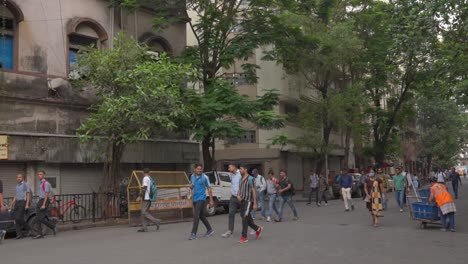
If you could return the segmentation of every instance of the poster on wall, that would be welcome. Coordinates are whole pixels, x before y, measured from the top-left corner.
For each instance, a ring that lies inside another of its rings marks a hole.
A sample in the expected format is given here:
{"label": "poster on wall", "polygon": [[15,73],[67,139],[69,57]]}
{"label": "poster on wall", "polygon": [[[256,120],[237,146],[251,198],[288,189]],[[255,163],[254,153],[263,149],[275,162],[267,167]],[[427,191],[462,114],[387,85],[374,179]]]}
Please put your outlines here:
{"label": "poster on wall", "polygon": [[8,160],[8,136],[4,135],[0,135],[0,160]]}

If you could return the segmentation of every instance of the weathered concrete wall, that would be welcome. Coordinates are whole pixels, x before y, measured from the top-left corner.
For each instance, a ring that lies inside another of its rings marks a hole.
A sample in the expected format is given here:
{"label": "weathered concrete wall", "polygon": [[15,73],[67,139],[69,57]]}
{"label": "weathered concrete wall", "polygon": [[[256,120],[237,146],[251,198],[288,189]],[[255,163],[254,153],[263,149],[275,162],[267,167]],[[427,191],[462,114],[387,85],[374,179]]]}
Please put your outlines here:
{"label": "weathered concrete wall", "polygon": [[[94,142],[83,144],[82,145],[76,137],[56,137],[34,136],[13,136],[9,136],[9,161],[41,161],[49,163],[101,163],[105,161],[106,144]],[[198,144],[186,141],[144,141],[146,142],[128,145],[122,159],[122,163],[193,163],[198,162],[199,158]]]}

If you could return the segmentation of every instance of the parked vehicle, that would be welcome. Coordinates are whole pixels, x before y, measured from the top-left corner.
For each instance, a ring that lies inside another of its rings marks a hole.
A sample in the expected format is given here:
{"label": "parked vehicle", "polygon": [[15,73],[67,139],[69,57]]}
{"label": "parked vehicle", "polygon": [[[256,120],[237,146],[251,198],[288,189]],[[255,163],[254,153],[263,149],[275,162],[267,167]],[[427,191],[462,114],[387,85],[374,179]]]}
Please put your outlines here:
{"label": "parked vehicle", "polygon": [[[352,174],[353,178],[352,197],[362,197],[361,190],[360,192],[359,186],[361,174],[357,173],[354,173]],[[341,189],[339,183],[340,182],[335,181],[332,186],[333,193],[334,197],[339,198],[341,195]]]}
{"label": "parked vehicle", "polygon": [[215,215],[216,213],[224,208],[224,211],[228,211],[231,194],[231,177],[233,176],[231,173],[227,172],[209,171],[211,172],[205,172],[205,175],[208,176],[212,190],[213,197],[215,206],[211,209],[208,202],[205,209],[205,214],[209,216]]}
{"label": "parked vehicle", "polygon": [[[3,212],[0,211],[0,229],[6,230],[8,234],[12,234],[16,235],[15,223],[13,210],[9,210],[9,208]],[[35,207],[35,203],[32,203],[30,208],[26,211],[25,216],[25,220],[27,224],[31,227],[35,227],[36,215]],[[30,232],[32,232],[28,235],[32,235],[32,236],[36,234],[36,230],[33,229],[35,228],[31,228]],[[10,201],[13,199],[8,198],[4,200],[6,201]]]}

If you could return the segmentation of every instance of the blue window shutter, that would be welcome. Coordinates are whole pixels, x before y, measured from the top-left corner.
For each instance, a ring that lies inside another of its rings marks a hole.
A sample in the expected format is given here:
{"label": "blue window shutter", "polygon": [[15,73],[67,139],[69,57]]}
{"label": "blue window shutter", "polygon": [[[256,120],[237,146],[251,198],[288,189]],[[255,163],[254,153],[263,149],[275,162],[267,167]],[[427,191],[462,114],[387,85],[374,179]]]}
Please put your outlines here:
{"label": "blue window shutter", "polygon": [[69,49],[69,65],[71,66],[76,62],[76,58],[77,52],[75,49]]}
{"label": "blue window shutter", "polygon": [[11,36],[0,36],[0,63],[1,67],[0,68],[7,69],[13,69],[13,64],[14,44],[14,38]]}

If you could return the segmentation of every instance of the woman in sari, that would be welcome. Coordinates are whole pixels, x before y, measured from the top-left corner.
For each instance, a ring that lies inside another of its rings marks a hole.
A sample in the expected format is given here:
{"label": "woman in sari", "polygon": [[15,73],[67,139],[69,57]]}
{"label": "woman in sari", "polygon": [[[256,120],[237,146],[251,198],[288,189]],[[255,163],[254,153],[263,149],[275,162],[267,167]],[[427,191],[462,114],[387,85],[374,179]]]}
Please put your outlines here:
{"label": "woman in sari", "polygon": [[378,227],[378,218],[383,216],[383,208],[382,204],[383,200],[382,200],[384,188],[382,180],[375,177],[375,173],[369,173],[369,178],[365,181],[366,203],[367,207],[371,214],[373,222],[373,227]]}

